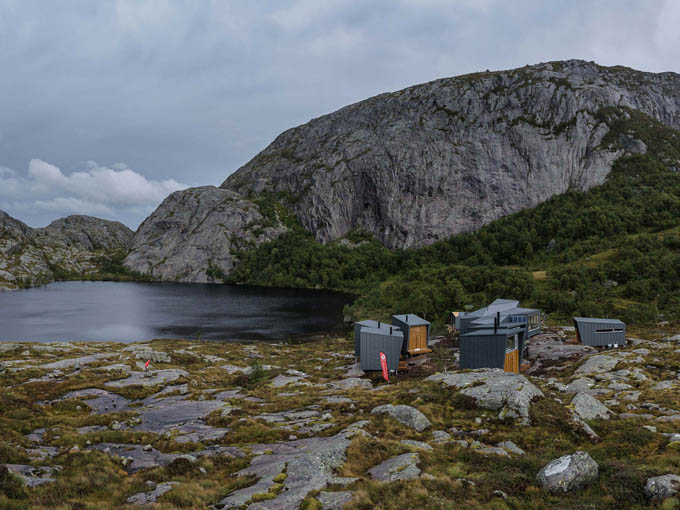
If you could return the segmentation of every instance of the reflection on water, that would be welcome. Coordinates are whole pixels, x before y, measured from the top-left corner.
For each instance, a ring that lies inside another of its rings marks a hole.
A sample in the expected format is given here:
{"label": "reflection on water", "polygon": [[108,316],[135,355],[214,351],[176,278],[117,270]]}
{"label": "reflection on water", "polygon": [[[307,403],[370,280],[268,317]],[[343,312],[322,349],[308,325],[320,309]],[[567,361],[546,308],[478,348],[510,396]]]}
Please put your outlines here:
{"label": "reflection on water", "polygon": [[58,282],[46,286],[11,292],[0,293],[0,340],[26,340],[43,341],[66,340],[101,340],[134,341],[155,338],[197,338],[223,340],[282,340],[293,337],[343,331],[342,320],[342,309],[352,298],[343,294],[321,291],[218,285],[161,283],[101,282]]}

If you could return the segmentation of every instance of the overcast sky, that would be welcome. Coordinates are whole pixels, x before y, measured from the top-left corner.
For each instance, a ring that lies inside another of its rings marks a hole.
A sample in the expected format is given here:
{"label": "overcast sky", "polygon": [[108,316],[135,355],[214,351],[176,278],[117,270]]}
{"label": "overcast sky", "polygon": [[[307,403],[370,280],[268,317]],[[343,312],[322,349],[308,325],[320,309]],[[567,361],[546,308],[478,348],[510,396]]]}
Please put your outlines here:
{"label": "overcast sky", "polygon": [[544,1],[496,0],[398,0],[196,1],[0,0],[0,208],[33,226],[41,226],[58,217],[79,213],[119,220],[134,228],[170,192],[188,186],[220,183],[286,129],[364,98],[438,78],[489,69],[505,69],[552,60],[579,58],[607,65],[624,65],[647,71],[680,71],[680,0]]}

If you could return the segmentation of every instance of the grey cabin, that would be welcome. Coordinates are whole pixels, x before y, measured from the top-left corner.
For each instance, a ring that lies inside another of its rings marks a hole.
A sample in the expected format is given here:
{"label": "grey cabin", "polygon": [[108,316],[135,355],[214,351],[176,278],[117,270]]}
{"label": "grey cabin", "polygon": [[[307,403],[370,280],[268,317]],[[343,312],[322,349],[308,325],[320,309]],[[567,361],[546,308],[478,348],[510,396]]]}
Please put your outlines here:
{"label": "grey cabin", "polygon": [[525,308],[519,307],[519,301],[503,299],[495,299],[490,305],[472,312],[454,312],[453,319],[455,327],[459,330],[461,335],[465,334],[472,330],[487,329],[494,326],[494,320],[499,320],[498,327],[505,328],[512,328],[520,326],[526,326],[526,338],[527,340],[541,332],[540,317],[540,311],[535,309]]}
{"label": "grey cabin", "polygon": [[429,344],[430,322],[427,321],[413,314],[405,314],[401,315],[392,315],[392,325],[398,327],[403,333],[403,340],[402,353],[410,356],[432,352],[429,348]]}
{"label": "grey cabin", "polygon": [[521,362],[521,354],[523,350],[525,341],[525,328],[521,326],[512,328],[504,328],[478,329],[459,336],[460,348],[460,368],[465,369],[488,368],[500,368],[508,372],[518,373]]}
{"label": "grey cabin", "polygon": [[626,330],[625,323],[617,319],[590,318],[578,317],[574,317],[573,319],[577,335],[577,340],[584,345],[593,346],[623,346],[626,342],[625,338]]}
{"label": "grey cabin", "polygon": [[391,325],[391,324],[384,322],[372,320],[365,320],[354,323],[354,343],[355,357],[360,358],[360,352],[361,332],[363,328],[369,328],[380,329],[387,328],[388,330],[392,327],[398,330],[399,328]]}
{"label": "grey cabin", "polygon": [[387,327],[374,328],[365,326],[360,329],[360,368],[365,371],[377,371],[382,370],[380,359],[380,351],[386,355],[387,367],[390,372],[397,372],[405,334],[396,327],[387,325]]}

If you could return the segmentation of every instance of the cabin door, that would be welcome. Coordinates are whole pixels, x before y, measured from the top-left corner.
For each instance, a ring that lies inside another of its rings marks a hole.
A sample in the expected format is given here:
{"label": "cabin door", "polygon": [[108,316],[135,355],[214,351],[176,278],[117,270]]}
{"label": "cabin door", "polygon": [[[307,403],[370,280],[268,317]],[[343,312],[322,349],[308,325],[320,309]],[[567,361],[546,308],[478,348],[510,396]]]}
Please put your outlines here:
{"label": "cabin door", "polygon": [[408,350],[410,354],[416,354],[428,352],[427,345],[427,326],[417,326],[410,328],[409,337],[409,343]]}
{"label": "cabin door", "polygon": [[509,372],[519,373],[519,351],[520,350],[516,349],[505,353],[504,371]]}

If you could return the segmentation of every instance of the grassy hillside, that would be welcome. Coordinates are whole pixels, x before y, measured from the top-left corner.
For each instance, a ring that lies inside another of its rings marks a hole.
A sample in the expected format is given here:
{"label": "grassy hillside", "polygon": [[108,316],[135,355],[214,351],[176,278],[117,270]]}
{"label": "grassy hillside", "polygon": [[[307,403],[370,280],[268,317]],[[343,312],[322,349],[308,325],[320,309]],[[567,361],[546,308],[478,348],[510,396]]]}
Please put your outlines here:
{"label": "grassy hillside", "polygon": [[410,311],[440,323],[447,320],[448,312],[469,305],[478,306],[498,297],[516,298],[561,317],[576,314],[622,316],[629,322],[655,321],[659,315],[678,319],[680,307],[680,133],[635,110],[624,108],[606,108],[596,113],[599,120],[611,128],[602,145],[614,151],[627,146],[632,138],[644,142],[647,152],[622,156],[615,163],[605,184],[586,192],[568,192],[531,209],[500,219],[473,233],[461,234],[421,249],[389,251],[367,236],[357,232],[342,240],[322,246],[299,227],[275,241],[241,254],[236,270],[229,281],[262,285],[326,288],[354,292],[361,296],[348,311],[356,318]]}

